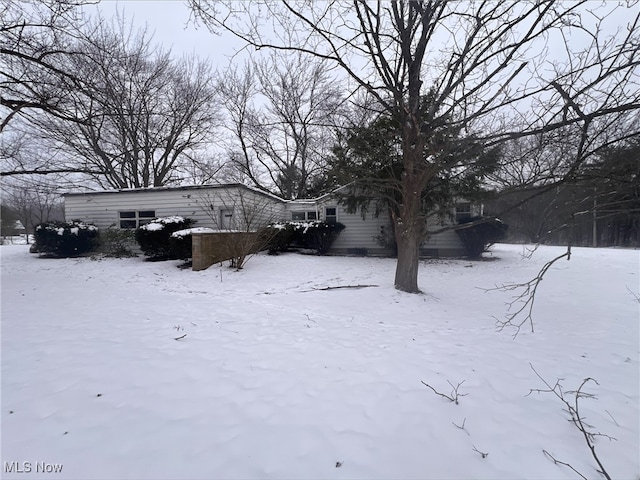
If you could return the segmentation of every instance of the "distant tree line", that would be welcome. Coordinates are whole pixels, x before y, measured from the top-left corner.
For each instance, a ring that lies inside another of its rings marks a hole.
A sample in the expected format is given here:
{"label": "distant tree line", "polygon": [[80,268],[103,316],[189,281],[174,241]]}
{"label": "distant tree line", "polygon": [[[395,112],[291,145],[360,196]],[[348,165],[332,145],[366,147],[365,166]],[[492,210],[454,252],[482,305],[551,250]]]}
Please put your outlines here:
{"label": "distant tree line", "polygon": [[494,198],[487,201],[485,208],[488,213],[498,215],[510,225],[509,241],[562,245],[571,244],[581,246],[615,246],[640,247],[640,138],[635,137],[615,147],[605,149],[598,158],[575,173],[571,182],[567,182],[549,189],[542,185],[520,190],[516,189],[494,192]]}

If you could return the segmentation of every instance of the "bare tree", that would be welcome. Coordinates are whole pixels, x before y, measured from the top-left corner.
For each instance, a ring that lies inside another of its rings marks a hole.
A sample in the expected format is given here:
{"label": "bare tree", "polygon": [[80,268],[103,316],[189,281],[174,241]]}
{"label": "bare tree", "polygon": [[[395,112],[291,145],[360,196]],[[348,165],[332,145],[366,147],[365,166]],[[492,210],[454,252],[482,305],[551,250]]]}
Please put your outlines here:
{"label": "bare tree", "polygon": [[35,226],[44,222],[64,219],[64,211],[62,199],[58,186],[51,182],[40,181],[36,179],[29,179],[25,181],[4,182],[2,186],[2,203],[12,209],[25,228],[27,241],[30,234],[34,233]]}
{"label": "bare tree", "polygon": [[78,0],[3,0],[0,4],[0,102],[2,117],[0,124],[1,133],[16,116],[24,116],[36,112],[42,112],[71,121],[83,121],[66,110],[64,104],[65,92],[56,87],[62,81],[77,85],[82,84],[82,79],[62,67],[61,58],[75,53],[73,40],[82,37],[80,29],[82,24],[79,12],[80,5],[96,2]]}
{"label": "bare tree", "polygon": [[402,173],[400,181],[401,199],[394,218],[398,255],[395,283],[397,289],[418,293],[418,248],[426,232],[420,197],[431,178],[453,166],[441,157],[438,143],[432,141],[433,133],[444,127],[456,127],[490,146],[523,136],[550,135],[561,129],[571,130],[578,140],[567,158],[565,178],[587,159],[612,125],[628,121],[640,106],[637,72],[639,41],[638,13],[628,4],[624,23],[609,35],[604,28],[613,22],[616,6],[545,0],[530,2],[464,2],[437,0],[374,2],[355,0],[351,2],[215,2],[204,0],[189,0],[196,16],[213,30],[227,30],[254,47],[296,51],[334,63],[360,88],[369,92],[402,129]]}
{"label": "bare tree", "polygon": [[175,61],[169,52],[156,49],[151,45],[152,37],[144,30],[136,31],[121,18],[111,24],[99,18],[83,27],[82,34],[68,41],[73,54],[64,51],[56,59],[58,68],[67,72],[64,78],[47,71],[33,81],[34,88],[48,88],[60,93],[57,108],[65,115],[30,115],[26,131],[40,143],[47,145],[47,153],[26,164],[14,157],[1,175],[44,173],[81,172],[102,187],[121,188],[159,186],[175,182],[210,169],[198,156],[198,150],[210,141],[216,122],[213,78],[209,63],[191,58]]}
{"label": "bare tree", "polygon": [[285,55],[279,51],[266,58],[249,62],[242,72],[232,69],[220,78],[218,87],[228,114],[230,129],[235,139],[229,150],[230,157],[242,177],[264,191],[269,191],[287,199],[303,198],[314,192],[322,181],[326,170],[326,158],[333,142],[333,128],[336,124],[342,102],[338,87],[330,74],[327,63],[321,60],[311,62],[299,53]]}
{"label": "bare tree", "polygon": [[208,140],[215,120],[213,109],[214,95],[209,64],[190,58],[176,63],[168,52],[156,50],[151,46],[151,37],[144,31],[134,31],[121,20],[115,26],[99,22],[89,42],[81,46],[82,54],[69,59],[68,68],[84,78],[84,87],[71,92],[70,107],[79,117],[90,118],[86,123],[72,125],[50,118],[37,122],[45,136],[52,139],[74,162],[84,164],[87,170],[99,170],[101,174],[92,176],[100,185],[121,188],[160,186],[180,180],[175,171],[187,159],[187,155]]}

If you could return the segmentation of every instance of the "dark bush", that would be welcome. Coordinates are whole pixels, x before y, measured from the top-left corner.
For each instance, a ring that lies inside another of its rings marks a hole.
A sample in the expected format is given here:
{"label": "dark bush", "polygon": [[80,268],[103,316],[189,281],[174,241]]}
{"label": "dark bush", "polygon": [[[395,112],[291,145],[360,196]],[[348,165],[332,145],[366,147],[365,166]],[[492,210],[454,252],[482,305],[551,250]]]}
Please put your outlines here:
{"label": "dark bush", "polygon": [[171,258],[185,260],[192,257],[192,236],[189,229],[185,230],[180,230],[172,233],[169,239],[169,249]]}
{"label": "dark bush", "polygon": [[458,227],[457,233],[461,239],[464,246],[466,257],[473,259],[478,259],[489,246],[504,239],[508,230],[508,226],[498,218],[492,217],[473,217],[459,221],[461,226],[466,224],[478,222],[474,225],[470,225],[465,227]]}
{"label": "dark bush", "polygon": [[[155,219],[149,223],[138,228],[135,233],[135,238],[145,256],[152,260],[184,259],[181,253],[182,249],[178,251],[173,251],[170,239],[173,232],[186,229],[192,226],[194,222],[190,219],[179,216],[169,216]],[[191,237],[189,235],[189,242]],[[189,249],[189,256],[191,255]]]}
{"label": "dark bush", "polygon": [[35,228],[35,241],[38,253],[50,256],[63,257],[77,256],[94,250],[98,244],[98,229],[94,225],[75,220],[70,222],[48,222],[39,224]]}
{"label": "dark bush", "polygon": [[294,238],[294,227],[289,221],[284,223],[279,223],[271,224],[260,231],[260,237],[267,247],[268,253],[272,255],[287,251]]}
{"label": "dark bush", "polygon": [[326,254],[337,237],[346,226],[340,223],[308,222],[310,224],[295,232],[303,231],[300,239],[303,247],[315,250],[318,254],[322,255]]}
{"label": "dark bush", "polygon": [[321,221],[312,221],[308,222],[288,222],[272,224],[266,230],[273,229],[277,230],[274,234],[268,248],[270,253],[275,253],[280,251],[284,251],[290,246],[294,246],[302,248],[315,250],[319,254],[326,254],[333,243],[345,226],[340,223],[328,223]]}

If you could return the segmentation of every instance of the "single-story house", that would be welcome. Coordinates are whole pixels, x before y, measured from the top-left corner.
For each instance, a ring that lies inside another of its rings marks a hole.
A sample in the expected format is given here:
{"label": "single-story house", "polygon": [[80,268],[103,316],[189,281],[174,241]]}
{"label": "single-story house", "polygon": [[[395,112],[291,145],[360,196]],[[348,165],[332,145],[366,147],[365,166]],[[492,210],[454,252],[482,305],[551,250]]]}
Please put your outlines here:
{"label": "single-story house", "polygon": [[[217,184],[210,185],[163,187],[70,193],[65,194],[65,219],[70,220],[80,220],[94,224],[99,228],[134,229],[158,217],[179,215],[193,219],[198,227],[209,227],[221,230],[254,230],[274,221],[303,221],[322,220],[328,222],[340,222],[346,227],[334,243],[329,253],[381,255],[390,254],[391,250],[379,240],[392,231],[388,215],[377,215],[373,212],[350,212],[339,203],[337,193],[330,193],[314,199],[296,200],[285,200],[276,196],[242,184]],[[431,235],[421,247],[421,254],[425,256],[455,256],[463,254],[463,247],[457,234],[452,229]],[[481,206],[463,202],[457,205],[455,214],[459,219],[481,214]],[[442,229],[441,221],[429,220],[428,229],[434,231]]]}

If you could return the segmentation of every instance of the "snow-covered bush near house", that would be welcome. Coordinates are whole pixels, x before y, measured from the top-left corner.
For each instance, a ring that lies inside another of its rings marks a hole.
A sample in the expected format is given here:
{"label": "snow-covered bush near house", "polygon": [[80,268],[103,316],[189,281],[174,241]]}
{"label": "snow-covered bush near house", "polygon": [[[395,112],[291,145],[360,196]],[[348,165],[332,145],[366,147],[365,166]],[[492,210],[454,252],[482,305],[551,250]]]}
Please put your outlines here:
{"label": "snow-covered bush near house", "polygon": [[[177,269],[178,262],[149,263],[133,258],[93,261],[86,257],[45,262],[27,254],[28,246],[0,246],[2,265],[2,462],[34,462],[30,478],[99,479],[325,478],[452,479],[579,478],[570,468],[553,462],[543,450],[590,478],[601,478],[584,438],[570,421],[562,403],[552,394],[529,391],[546,388],[531,367],[553,386],[557,378],[567,394],[589,376],[599,381],[585,387],[594,397],[580,400],[581,414],[594,431],[617,439],[595,436],[595,448],[611,478],[639,478],[639,344],[640,250],[574,248],[571,260],[554,263],[539,286],[534,310],[535,332],[495,331],[496,318],[503,318],[515,291],[484,292],[483,288],[528,281],[563,248],[541,247],[529,259],[523,246],[494,245],[491,261],[431,260],[421,263],[419,279],[424,295],[411,295],[393,289],[394,259],[257,254],[247,268],[237,271],[213,267],[198,273]],[[61,474],[35,474],[35,461],[63,465]],[[422,382],[447,395],[460,384],[458,405],[436,394]],[[5,472],[3,478],[26,478],[24,473]]]}
{"label": "snow-covered bush near house", "polygon": [[300,221],[278,222],[268,225],[262,232],[264,236],[268,237],[268,249],[270,253],[275,253],[285,251],[292,245],[313,250],[319,254],[326,254],[333,243],[345,226],[340,223],[327,223],[323,221],[314,220],[316,221]]}
{"label": "snow-covered bush near house", "polygon": [[94,232],[98,230],[96,226],[92,224],[88,224],[81,221],[75,220],[68,222],[54,222],[44,223],[38,224],[35,228],[36,231],[41,231],[46,230],[55,232],[59,235],[63,235],[67,228],[71,234],[76,235],[81,231],[92,231]]}
{"label": "snow-covered bush near house", "polygon": [[171,236],[173,232],[184,230],[190,228],[194,221],[191,219],[180,216],[169,216],[157,218],[146,224],[139,227],[135,233],[135,239],[146,256],[153,260],[181,259],[188,258],[191,253],[191,236],[186,236],[171,242]]}
{"label": "snow-covered bush near house", "polygon": [[85,223],[81,221],[74,220],[69,222],[47,222],[36,225],[34,235],[37,251],[41,254],[52,256],[64,257],[80,255],[91,251],[97,247],[98,230],[95,225]]}

